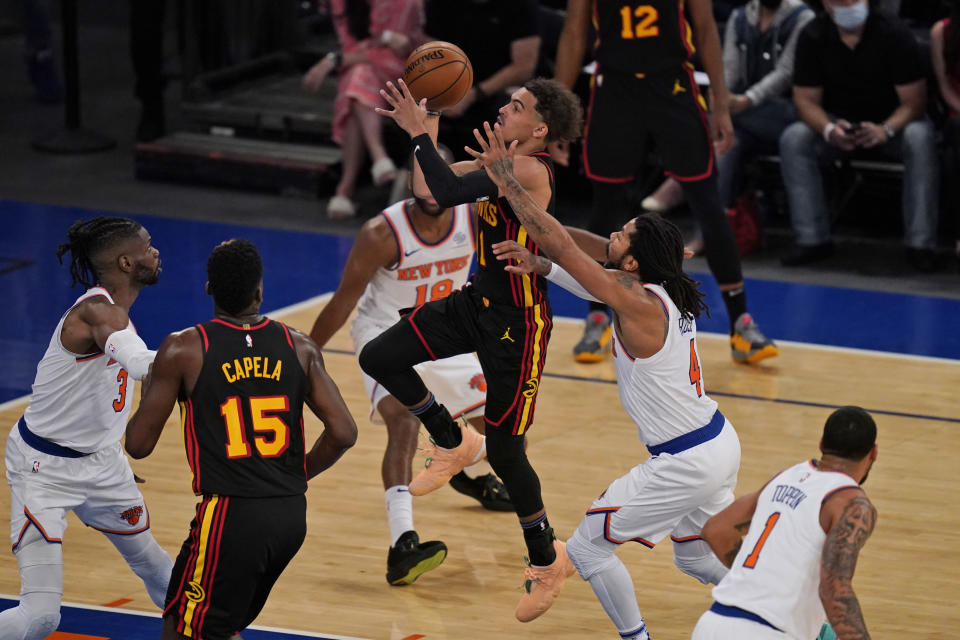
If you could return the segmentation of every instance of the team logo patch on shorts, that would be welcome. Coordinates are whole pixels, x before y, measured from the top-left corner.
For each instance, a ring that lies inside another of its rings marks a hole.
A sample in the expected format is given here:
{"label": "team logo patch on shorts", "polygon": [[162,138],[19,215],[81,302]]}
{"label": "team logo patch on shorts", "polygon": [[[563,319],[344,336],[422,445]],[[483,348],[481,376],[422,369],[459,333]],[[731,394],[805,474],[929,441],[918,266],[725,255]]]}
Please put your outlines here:
{"label": "team logo patch on shorts", "polygon": [[126,510],[120,514],[120,518],[126,521],[131,525],[136,525],[139,521],[143,513],[143,506],[137,506]]}
{"label": "team logo patch on shorts", "polygon": [[525,388],[523,392],[524,397],[529,399],[535,397],[538,391],[539,381],[537,378],[529,378],[525,383]]}
{"label": "team logo patch on shorts", "polygon": [[487,386],[485,380],[484,374],[476,374],[470,379],[469,384],[470,388],[483,392],[487,392]]}
{"label": "team logo patch on shorts", "polygon": [[193,602],[200,602],[204,600],[206,596],[205,591],[199,583],[195,581],[190,581],[185,589],[184,594],[187,599]]}

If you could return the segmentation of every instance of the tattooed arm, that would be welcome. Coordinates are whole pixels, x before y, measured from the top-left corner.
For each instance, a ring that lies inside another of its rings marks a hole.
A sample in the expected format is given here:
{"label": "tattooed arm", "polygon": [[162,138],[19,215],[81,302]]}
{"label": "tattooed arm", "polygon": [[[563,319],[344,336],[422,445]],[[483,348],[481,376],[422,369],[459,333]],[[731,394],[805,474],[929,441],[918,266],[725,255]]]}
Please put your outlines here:
{"label": "tattooed arm", "polygon": [[741,547],[743,539],[749,529],[752,517],[755,512],[760,491],[740,497],[722,511],[711,517],[704,525],[700,534],[702,539],[707,542],[717,557],[727,568],[731,567]]}
{"label": "tattooed arm", "polygon": [[874,529],[877,516],[876,510],[863,491],[851,489],[834,494],[824,504],[821,510],[821,523],[828,534],[822,552],[819,594],[828,618],[839,640],[869,640],[870,636],[867,630],[859,602],[852,587],[852,581],[859,553]]}

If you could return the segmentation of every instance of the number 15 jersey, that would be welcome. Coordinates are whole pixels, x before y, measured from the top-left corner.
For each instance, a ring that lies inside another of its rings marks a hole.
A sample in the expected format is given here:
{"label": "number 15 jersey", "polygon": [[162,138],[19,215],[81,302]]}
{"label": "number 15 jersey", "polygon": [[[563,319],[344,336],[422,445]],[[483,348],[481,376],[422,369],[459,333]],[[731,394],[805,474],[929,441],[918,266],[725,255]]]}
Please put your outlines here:
{"label": "number 15 jersey", "polygon": [[193,489],[196,494],[257,498],[299,495],[306,491],[305,446],[302,413],[308,381],[299,361],[288,328],[281,323],[264,318],[258,325],[235,325],[217,318],[196,327],[201,336],[204,351],[202,368],[191,396],[181,402],[181,421],[187,458],[193,475]]}
{"label": "number 15 jersey", "polygon": [[593,19],[597,32],[595,47],[596,59],[600,66],[600,71],[614,71],[639,77],[665,70],[676,70],[679,65],[690,60],[695,51],[691,29],[684,14],[684,0],[593,0]]}

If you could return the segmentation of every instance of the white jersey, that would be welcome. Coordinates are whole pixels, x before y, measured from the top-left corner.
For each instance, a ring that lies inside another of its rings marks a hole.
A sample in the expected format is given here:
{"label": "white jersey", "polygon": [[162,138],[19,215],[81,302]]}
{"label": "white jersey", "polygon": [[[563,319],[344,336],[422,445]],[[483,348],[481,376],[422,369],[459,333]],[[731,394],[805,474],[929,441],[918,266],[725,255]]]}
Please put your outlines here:
{"label": "white jersey", "polygon": [[414,200],[405,200],[392,205],[381,212],[393,232],[397,245],[398,256],[396,264],[378,269],[368,284],[358,304],[357,322],[371,322],[384,328],[391,326],[399,319],[398,311],[445,297],[466,283],[474,251],[472,220],[469,205],[454,206],[450,230],[436,243],[427,243],[419,237],[411,222],[408,211]]}
{"label": "white jersey", "polygon": [[706,394],[696,342],[696,322],[682,318],[679,310],[660,285],[645,284],[644,289],[658,298],[668,316],[668,328],[664,346],[650,358],[635,358],[628,353],[616,331],[613,352],[620,398],[624,409],[637,426],[641,442],[649,447],[663,443],[710,424],[717,410],[717,403]]}
{"label": "white jersey", "polygon": [[86,354],[74,354],[62,346],[61,335],[64,321],[69,312],[84,300],[101,295],[112,303],[113,299],[104,288],[94,287],[85,292],[61,318],[54,331],[45,354],[38,365],[29,405],[24,412],[24,419],[29,430],[36,435],[60,445],[84,453],[92,453],[119,442],[124,433],[130,409],[129,395],[133,390],[133,380],[128,380],[127,372],[120,364],[100,351]]}
{"label": "white jersey", "polygon": [[713,597],[720,604],[737,607],[760,617],[792,638],[805,639],[815,638],[826,616],[818,594],[822,550],[826,537],[820,523],[821,504],[837,490],[860,486],[849,476],[839,472],[817,470],[815,461],[809,460],[787,469],[773,478],[760,493],[749,531],[731,569],[713,591]]}

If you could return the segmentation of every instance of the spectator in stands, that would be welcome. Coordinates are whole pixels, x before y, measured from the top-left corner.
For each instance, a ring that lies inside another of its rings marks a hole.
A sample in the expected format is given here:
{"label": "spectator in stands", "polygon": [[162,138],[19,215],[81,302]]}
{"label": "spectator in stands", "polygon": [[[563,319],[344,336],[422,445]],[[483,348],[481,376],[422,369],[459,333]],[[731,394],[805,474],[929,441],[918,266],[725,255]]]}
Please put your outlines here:
{"label": "spectator in stands", "polygon": [[474,85],[461,102],[453,108],[445,110],[441,122],[440,139],[453,149],[458,158],[466,158],[463,145],[476,145],[472,132],[479,121],[495,119],[498,109],[509,101],[508,88],[521,85],[532,77],[537,65],[541,41],[539,33],[537,0],[427,0],[425,32],[432,38],[452,42],[461,47],[471,61],[474,74]]}
{"label": "spectator in stands", "polygon": [[392,182],[396,173],[396,167],[386,152],[382,137],[382,119],[373,109],[387,106],[378,92],[388,81],[394,81],[402,75],[407,55],[422,42],[423,7],[422,0],[330,0],[334,25],[342,50],[327,55],[305,74],[302,83],[306,92],[315,93],[328,75],[335,70],[339,72],[338,90],[334,108],[333,138],[342,148],[342,176],[327,207],[327,215],[331,218],[347,218],[355,215],[356,208],[352,199],[361,170],[368,152],[372,161],[371,173],[375,184],[382,185]]}
{"label": "spectator in stands", "polygon": [[960,207],[960,188],[955,181],[960,171],[960,2],[953,2],[950,16],[934,24],[931,30],[931,47],[932,65],[937,81],[940,95],[947,107],[950,116],[943,133],[949,152],[946,173],[955,179],[947,179],[948,210],[953,212],[956,217],[956,227],[957,239],[955,248],[958,268],[960,265]]}
{"label": "spectator in stands", "polygon": [[936,135],[933,125],[925,118],[926,96],[925,70],[918,45],[912,33],[899,20],[870,9],[867,0],[824,0],[825,12],[808,24],[801,33],[797,46],[794,80],[794,100],[801,121],[789,126],[780,138],[781,170],[787,193],[796,246],[781,258],[784,265],[793,266],[815,262],[831,255],[830,220],[818,161],[856,153],[903,161],[904,165],[902,208],[908,262],[919,271],[935,270],[934,251],[938,212],[938,165],[936,159]]}

